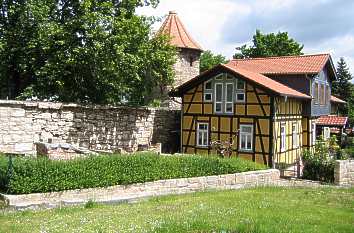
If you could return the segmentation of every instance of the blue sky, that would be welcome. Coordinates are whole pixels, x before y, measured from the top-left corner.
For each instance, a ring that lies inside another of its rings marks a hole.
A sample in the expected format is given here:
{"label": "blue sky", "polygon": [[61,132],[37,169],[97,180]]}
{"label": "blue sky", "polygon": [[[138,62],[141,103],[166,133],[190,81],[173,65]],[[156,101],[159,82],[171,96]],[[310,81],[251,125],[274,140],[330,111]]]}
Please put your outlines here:
{"label": "blue sky", "polygon": [[[176,11],[190,33],[194,39],[200,43],[203,49],[222,54],[230,59],[235,52],[235,48],[243,44],[250,42],[256,29],[260,29],[264,33],[283,31],[287,31],[294,39],[303,44],[305,53],[330,53],[335,63],[337,62],[340,57],[344,57],[351,69],[351,73],[354,74],[354,0],[254,0],[250,1],[244,0],[161,0],[159,6],[155,9],[148,7],[140,8],[137,13],[152,16],[166,16],[170,10]],[[157,23],[154,27],[158,28],[161,23]]]}

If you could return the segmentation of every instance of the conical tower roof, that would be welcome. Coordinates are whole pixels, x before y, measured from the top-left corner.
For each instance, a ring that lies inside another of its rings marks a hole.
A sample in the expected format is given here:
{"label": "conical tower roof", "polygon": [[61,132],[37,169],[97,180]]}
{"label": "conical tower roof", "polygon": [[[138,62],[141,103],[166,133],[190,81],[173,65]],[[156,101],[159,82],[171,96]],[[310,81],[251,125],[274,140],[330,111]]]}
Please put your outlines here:
{"label": "conical tower roof", "polygon": [[158,34],[164,34],[169,35],[171,39],[170,43],[175,46],[179,48],[183,48],[192,49],[203,51],[201,47],[190,35],[185,28],[183,24],[177,15],[177,13],[173,11],[170,11],[168,16],[167,18],[162,25],[158,32]]}

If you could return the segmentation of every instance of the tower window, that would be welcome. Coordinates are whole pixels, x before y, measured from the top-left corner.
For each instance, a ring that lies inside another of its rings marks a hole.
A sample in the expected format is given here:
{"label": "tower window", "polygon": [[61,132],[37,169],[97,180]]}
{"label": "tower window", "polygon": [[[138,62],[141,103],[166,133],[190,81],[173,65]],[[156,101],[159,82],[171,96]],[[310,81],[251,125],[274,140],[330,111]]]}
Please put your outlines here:
{"label": "tower window", "polygon": [[194,60],[192,56],[189,57],[190,66],[192,67],[193,66],[193,62]]}

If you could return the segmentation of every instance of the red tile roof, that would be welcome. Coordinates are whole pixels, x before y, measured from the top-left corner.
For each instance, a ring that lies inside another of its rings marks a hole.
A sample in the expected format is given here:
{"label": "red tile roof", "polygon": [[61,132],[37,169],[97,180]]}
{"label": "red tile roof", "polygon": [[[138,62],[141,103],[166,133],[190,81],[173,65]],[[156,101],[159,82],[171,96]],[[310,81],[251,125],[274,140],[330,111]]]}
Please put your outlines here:
{"label": "red tile roof", "polygon": [[244,77],[245,78],[273,91],[283,96],[302,98],[311,98],[311,97],[307,95],[293,89],[289,87],[271,79],[261,74],[256,73],[251,71],[242,69],[237,67],[233,67],[227,64],[228,65],[221,65],[230,69],[234,72]]}
{"label": "red tile roof", "polygon": [[307,95],[293,89],[289,87],[271,79],[261,74],[231,66],[227,64],[227,65],[220,64],[210,70],[205,72],[198,76],[192,79],[176,88],[176,90],[171,92],[173,96],[176,93],[180,93],[181,90],[187,87],[193,83],[200,81],[205,75],[217,69],[221,68],[225,68],[232,73],[238,74],[244,78],[244,79],[254,83],[277,94],[281,96],[293,97],[298,98],[311,99],[311,97]]}
{"label": "red tile roof", "polygon": [[331,102],[340,103],[344,103],[342,104],[347,103],[345,101],[338,98],[334,96],[331,96],[331,100],[330,98]]}
{"label": "red tile roof", "polygon": [[243,59],[235,59],[230,61],[229,64],[234,67],[240,68],[267,75],[274,74],[317,74],[323,69],[327,62],[330,57],[330,54],[316,54],[314,55],[288,56],[276,57],[257,58]]}
{"label": "red tile roof", "polygon": [[333,115],[329,115],[327,116],[322,116],[317,119],[316,123],[317,125],[334,126],[345,126],[347,123],[348,117],[337,116]]}
{"label": "red tile roof", "polygon": [[171,39],[170,43],[175,46],[179,48],[185,48],[194,49],[202,51],[202,49],[200,45],[196,42],[193,39],[189,34],[185,28],[183,24],[175,12],[171,11],[170,11],[168,16],[167,18],[162,25],[158,32],[158,34],[164,34],[169,35]]}

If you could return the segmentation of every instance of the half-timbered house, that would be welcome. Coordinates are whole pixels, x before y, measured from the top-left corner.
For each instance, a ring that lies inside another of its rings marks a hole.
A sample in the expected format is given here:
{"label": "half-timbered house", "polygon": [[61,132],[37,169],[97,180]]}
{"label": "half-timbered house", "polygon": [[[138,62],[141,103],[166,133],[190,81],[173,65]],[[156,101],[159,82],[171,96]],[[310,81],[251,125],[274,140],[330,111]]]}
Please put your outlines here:
{"label": "half-timbered house", "polygon": [[[303,149],[312,147],[316,139],[316,119],[322,115],[328,115],[330,111],[330,91],[331,81],[336,78],[330,55],[312,55],[275,58],[263,58],[267,66],[263,68],[261,64],[254,65],[259,59],[234,60],[225,65],[219,65],[210,70],[199,75],[178,87],[169,94],[175,97],[182,97],[181,138],[181,149],[183,153],[197,154],[208,153],[216,153],[211,146],[212,141],[228,141],[232,146],[232,155],[248,159],[271,166],[275,163],[281,163],[292,164],[300,157]],[[270,70],[266,72],[260,71],[261,68]],[[305,64],[304,68],[300,64]]]}

